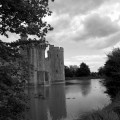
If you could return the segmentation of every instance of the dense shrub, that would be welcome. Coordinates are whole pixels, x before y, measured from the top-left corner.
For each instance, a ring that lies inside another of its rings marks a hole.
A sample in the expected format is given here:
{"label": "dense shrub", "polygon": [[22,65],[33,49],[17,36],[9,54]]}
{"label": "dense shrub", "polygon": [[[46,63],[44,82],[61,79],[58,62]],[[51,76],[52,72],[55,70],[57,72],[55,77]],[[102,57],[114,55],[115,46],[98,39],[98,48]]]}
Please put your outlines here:
{"label": "dense shrub", "polygon": [[77,77],[85,76],[89,76],[90,74],[90,70],[89,66],[84,63],[81,63],[80,66],[81,67],[77,69],[76,74]]}
{"label": "dense shrub", "polygon": [[107,60],[104,66],[105,74],[106,76],[111,77],[116,79],[120,79],[120,49],[118,48],[114,49],[113,50],[113,51],[107,55]]}

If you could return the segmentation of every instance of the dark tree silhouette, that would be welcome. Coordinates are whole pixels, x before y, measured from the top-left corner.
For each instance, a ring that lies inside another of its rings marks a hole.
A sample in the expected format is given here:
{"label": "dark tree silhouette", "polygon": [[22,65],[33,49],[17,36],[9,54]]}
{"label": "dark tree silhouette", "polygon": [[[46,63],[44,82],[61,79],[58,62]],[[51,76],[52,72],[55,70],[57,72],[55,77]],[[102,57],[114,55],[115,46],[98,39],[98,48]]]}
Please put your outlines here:
{"label": "dark tree silhouette", "polygon": [[8,37],[7,32],[15,33],[19,34],[23,33],[26,34],[37,35],[39,37],[44,37],[48,31],[54,29],[50,26],[51,25],[46,23],[48,22],[43,21],[43,18],[48,15],[48,16],[51,15],[52,12],[49,9],[48,4],[48,0],[0,0],[0,34]]}
{"label": "dark tree silhouette", "polygon": [[106,76],[118,79],[119,77],[120,79],[120,49],[118,48],[114,49],[113,50],[113,51],[107,55],[107,60],[104,66]]}
{"label": "dark tree silhouette", "polygon": [[[19,43],[19,41],[12,43],[6,43],[1,40],[0,43],[0,120],[22,120],[22,114],[21,114],[24,110],[26,106],[25,101],[25,97],[23,89],[24,87],[23,78],[21,75],[23,68],[28,69],[27,68],[26,63],[21,63],[24,65],[19,65],[17,61],[17,59],[21,58],[20,54],[19,53],[20,44],[27,44],[30,42],[36,42],[33,40],[25,42]],[[27,35],[25,34],[31,35],[35,35],[39,37],[40,39],[44,38],[48,31],[53,29],[50,25],[43,21],[43,18],[48,15],[51,15],[51,11],[49,11],[48,4],[48,0],[0,0],[0,35],[4,35],[7,37],[9,37],[7,33],[9,32],[18,34],[23,35]]]}
{"label": "dark tree silhouette", "polygon": [[103,76],[105,75],[105,70],[104,65],[102,68],[101,66],[98,70],[98,75]]}
{"label": "dark tree silhouette", "polygon": [[80,68],[78,68],[76,72],[77,76],[78,77],[85,76],[89,76],[90,74],[90,69],[88,65],[87,66],[84,62],[80,64]]}
{"label": "dark tree silhouette", "polygon": [[67,66],[65,66],[65,77],[73,77],[74,75],[73,69],[71,69]]}
{"label": "dark tree silhouette", "polygon": [[113,52],[110,52],[107,56],[107,60],[104,66],[104,72],[107,77],[106,82],[105,80],[105,84],[108,89],[107,88],[107,93],[112,97],[110,98],[114,98],[119,91],[120,91],[120,86],[119,88],[120,84],[120,48],[116,48],[111,51]]}

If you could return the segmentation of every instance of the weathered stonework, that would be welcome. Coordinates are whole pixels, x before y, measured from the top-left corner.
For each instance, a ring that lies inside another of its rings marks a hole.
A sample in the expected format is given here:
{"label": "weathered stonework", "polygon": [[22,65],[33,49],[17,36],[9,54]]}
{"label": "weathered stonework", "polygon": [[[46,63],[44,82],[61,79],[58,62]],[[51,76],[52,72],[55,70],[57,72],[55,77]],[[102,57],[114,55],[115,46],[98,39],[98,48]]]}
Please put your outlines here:
{"label": "weathered stonework", "polygon": [[[48,85],[60,82],[64,82],[65,81],[64,66],[64,49],[61,47],[54,47],[54,45],[49,45],[45,43],[40,43],[36,45],[32,43],[23,47],[25,48],[20,50],[21,53],[24,57],[33,67],[32,71],[30,68],[30,76],[29,83],[32,84],[39,84]],[[45,58],[45,51],[48,46],[49,48],[48,53],[47,51],[48,56],[49,57]]]}

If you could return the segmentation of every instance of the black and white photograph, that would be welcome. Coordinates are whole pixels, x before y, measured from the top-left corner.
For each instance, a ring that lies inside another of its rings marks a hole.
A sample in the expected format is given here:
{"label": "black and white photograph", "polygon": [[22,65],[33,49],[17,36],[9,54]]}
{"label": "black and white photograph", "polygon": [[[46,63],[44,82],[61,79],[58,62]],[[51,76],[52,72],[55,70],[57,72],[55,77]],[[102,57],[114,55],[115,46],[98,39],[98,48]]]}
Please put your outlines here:
{"label": "black and white photograph", "polygon": [[120,0],[0,0],[0,120],[120,120]]}

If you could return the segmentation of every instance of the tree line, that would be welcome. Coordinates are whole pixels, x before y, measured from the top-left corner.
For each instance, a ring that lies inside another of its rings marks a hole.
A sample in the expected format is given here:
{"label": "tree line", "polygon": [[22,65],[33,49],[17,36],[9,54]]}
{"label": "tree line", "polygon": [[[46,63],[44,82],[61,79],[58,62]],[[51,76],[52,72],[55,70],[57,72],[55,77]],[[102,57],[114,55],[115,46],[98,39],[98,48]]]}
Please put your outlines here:
{"label": "tree line", "polygon": [[104,84],[106,85],[108,94],[114,99],[116,95],[120,92],[120,86],[119,88],[120,84],[120,48],[115,48],[111,51],[113,52],[108,53],[106,62],[105,62],[104,66],[103,66],[98,69],[98,73],[100,76],[104,76],[106,78]]}
{"label": "tree line", "polygon": [[98,72],[94,72],[96,73],[90,71],[90,69],[88,65],[85,64],[87,63],[81,63],[80,66],[65,66],[65,77],[77,77],[90,76],[101,77],[105,79],[104,81],[104,85],[107,87],[107,91],[109,95],[110,95],[113,99],[120,90],[120,86],[119,88],[120,84],[120,48],[114,48],[113,50],[106,55],[107,59],[103,66],[98,69]]}
{"label": "tree line", "polygon": [[65,77],[79,77],[92,75],[90,76],[100,76],[107,77],[118,80],[120,79],[120,48],[116,48],[111,51],[113,52],[111,52],[106,55],[107,59],[103,66],[101,66],[98,70],[98,72],[91,72],[89,66],[85,63],[83,62],[79,65],[81,66],[72,65],[68,67],[69,66],[65,66]]}
{"label": "tree line", "polygon": [[107,59],[104,65],[105,66],[100,67],[98,70],[98,74],[102,76],[102,75],[105,76],[115,79],[120,79],[120,48],[116,48],[111,51],[113,52],[111,52],[107,55]]}
{"label": "tree line", "polygon": [[91,73],[90,69],[88,65],[85,63],[83,62],[79,65],[81,66],[74,66],[76,65],[72,66],[73,65],[69,66],[71,67],[65,66],[65,77],[78,77],[89,76]]}

